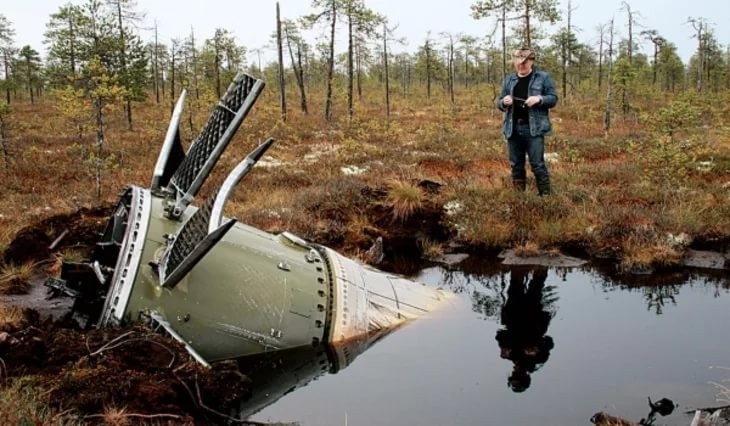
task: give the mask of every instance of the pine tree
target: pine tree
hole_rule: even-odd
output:
[[[34,92],[34,88],[40,81],[40,73],[42,66],[41,58],[38,52],[28,45],[21,47],[19,52],[16,66],[20,71],[29,94],[29,98],[32,105],[35,99]]]
[[[10,104],[11,101],[10,94],[12,84],[11,75],[11,69],[14,58],[15,50],[13,45],[15,32],[10,21],[0,13],[0,61],[2,61],[4,74],[2,84],[4,86],[6,94],[6,103]]]
[[[51,77],[51,83],[55,85],[67,84],[68,80],[75,80],[80,66],[86,58],[85,45],[82,32],[83,28],[89,24],[80,6],[69,4],[63,6],[55,13],[51,15],[50,20],[46,25],[45,39],[44,43],[48,45],[48,63],[58,70]]]

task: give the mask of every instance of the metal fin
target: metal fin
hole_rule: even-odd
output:
[[[265,86],[263,81],[252,77],[244,73],[239,73],[235,78],[220,101],[211,114],[205,126],[190,148],[185,159],[172,177],[167,188],[169,192],[175,196],[175,204],[168,213],[171,218],[179,218],[187,206],[195,196],[222,154],[235,133]]]
[[[221,185],[217,192],[216,198],[212,207],[208,231],[209,233],[220,227],[223,217],[223,209],[229,198],[238,184],[253,167],[256,163],[273,144],[274,139],[269,138],[248,154],[246,158],[237,165]]]
[[[187,90],[183,90],[174,108],[163,145],[157,160],[153,174],[151,186],[151,190],[156,191],[163,187],[167,186],[173,174],[184,160],[185,156],[181,141],[179,125],[181,118]]]
[[[210,219],[210,215],[215,197],[210,197],[207,202],[190,217],[177,232],[168,248],[163,254],[160,262],[159,273],[160,282],[163,287],[173,288],[192,270],[214,245],[218,243],[230,228],[235,224],[235,220],[229,220],[209,233],[208,231]]]

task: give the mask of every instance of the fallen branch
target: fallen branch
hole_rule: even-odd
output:
[[[186,390],[191,398],[198,408],[201,408],[210,413],[227,420],[230,422],[239,424],[255,426],[267,426],[270,424],[247,420],[245,419],[235,418],[220,412],[207,406],[203,403],[197,379],[197,374],[195,377],[195,382],[196,394],[194,394],[186,382],[176,374],[176,370],[172,372]]]
[[[153,340],[148,339],[148,336],[120,341],[112,345],[118,339],[134,332],[128,332],[123,335],[116,338],[103,346],[93,353],[90,354],[90,356],[95,356],[100,354],[103,352],[117,348],[130,343],[138,341],[143,341],[155,345],[164,349],[171,355],[171,360],[166,368],[172,368],[176,360],[176,355],[171,349],[164,345],[160,343]]]
[[[126,337],[134,333],[134,331],[130,331],[128,332],[121,334],[123,335],[118,336],[102,346],[94,352],[89,354],[91,357],[96,356],[107,350],[112,345]]]

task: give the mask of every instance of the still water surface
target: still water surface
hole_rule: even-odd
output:
[[[457,271],[432,266],[412,277],[427,284],[449,289],[457,294],[445,307],[392,333],[358,356],[351,365],[335,374],[324,373],[304,386],[294,390],[298,381],[309,381],[298,367],[291,368],[293,377],[282,382],[280,393],[285,395],[250,419],[271,422],[295,422],[306,425],[587,425],[593,413],[604,411],[636,421],[648,414],[647,397],[671,399],[680,405],[671,416],[658,418],[657,425],[688,425],[691,417],[683,412],[691,408],[724,405],[716,401],[719,389],[710,383],[730,380],[730,370],[715,367],[730,367],[730,280],[726,277],[712,277],[686,273],[659,278],[663,285],[650,282],[628,284],[611,278],[595,269],[566,271],[531,268],[485,270],[473,260]]]

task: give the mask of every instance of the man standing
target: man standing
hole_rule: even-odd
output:
[[[515,189],[524,191],[526,186],[525,155],[529,160],[532,171],[535,177],[539,194],[546,195],[551,193],[550,177],[544,158],[544,136],[552,133],[548,110],[557,104],[557,96],[553,82],[547,72],[533,69],[535,55],[530,49],[522,48],[513,52],[513,63],[517,73],[506,76],[497,107],[504,112],[503,133],[508,142],[509,159],[511,167],[511,175]]]

